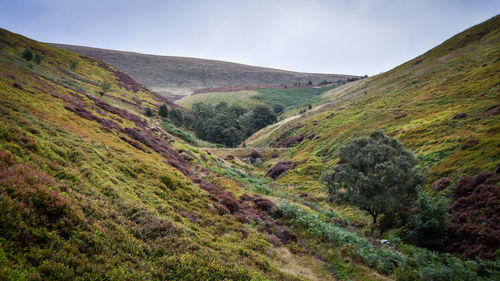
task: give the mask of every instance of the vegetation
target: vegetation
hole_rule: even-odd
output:
[[[168,116],[168,108],[166,104],[164,102],[158,109],[158,115],[163,118],[167,118]]]
[[[408,235],[409,238],[414,240],[414,244],[420,247],[424,247],[431,250],[443,251],[447,243],[447,237],[448,215],[443,199],[421,194],[419,197],[416,205],[419,210],[419,212]]]
[[[146,107],[144,110],[144,115],[148,117],[152,117],[154,115],[152,109],[150,107]]]
[[[42,60],[39,54],[35,54],[33,58],[33,62],[38,65],[40,65],[42,61]]]
[[[162,122],[161,125],[163,129],[172,135],[176,136],[191,144],[196,145],[198,145],[195,139],[187,132],[183,130],[176,127],[172,124],[168,122]]]
[[[288,204],[278,205],[278,210],[285,219],[287,223],[297,228],[304,236],[317,238],[316,243],[321,243],[323,247],[328,248],[332,246],[339,247],[341,252],[355,260],[359,259],[366,265],[375,269],[379,272],[393,276],[398,280],[444,280],[496,280],[500,275],[500,268],[497,263],[486,261],[463,261],[449,254],[438,254],[434,252],[404,244],[397,239],[390,239],[391,247],[378,247],[374,245],[367,239],[345,230],[335,225],[325,221],[326,217],[303,210],[294,205]]]
[[[410,216],[410,211],[417,196],[418,190],[424,185],[424,177],[421,171],[416,169],[417,161],[413,153],[407,150],[396,140],[388,137],[381,131],[374,131],[367,137],[354,139],[339,149],[338,156],[340,160],[338,165],[334,167],[333,172],[326,177],[329,196],[331,200],[342,200],[366,211],[373,217],[372,230],[372,235],[378,222],[381,234],[388,228],[392,226],[405,224]],[[376,221],[383,214],[381,222]]]
[[[101,97],[111,89],[111,84],[107,81],[101,81],[99,84],[100,89],[99,93]]]
[[[222,213],[225,204],[237,202],[231,192],[245,193],[246,183],[222,176],[222,161],[171,136],[169,132],[153,126],[156,120],[142,116],[145,104],[155,109],[168,101],[143,87],[134,91],[136,85],[117,70],[94,59],[51,47],[0,29],[0,209],[0,280],[262,280],[304,280],[296,273],[289,273],[274,265],[277,253],[269,237],[256,228],[257,221],[268,221],[267,215],[250,206],[244,208],[245,213]],[[26,60],[18,55],[24,46],[41,51],[46,62],[41,68],[26,67]],[[98,92],[101,88],[93,81],[108,81],[115,90],[101,97]],[[321,274],[329,274],[322,264],[309,257]],[[78,62],[78,72],[67,72],[70,61]],[[290,253],[289,259],[300,261],[299,254]]]
[[[31,50],[27,48],[22,52],[22,56],[25,60],[30,61],[33,59],[33,54]]]
[[[194,121],[190,126],[195,132],[197,137],[201,139],[231,147],[237,146],[248,136],[260,129],[265,127],[270,124],[274,123],[277,119],[275,114],[266,106],[259,105],[249,112],[243,107],[236,105],[228,106],[227,102],[220,102],[214,107],[210,104],[200,102],[193,104],[191,111],[194,117]]]

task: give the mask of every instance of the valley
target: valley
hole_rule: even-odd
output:
[[[500,75],[500,15],[465,30],[418,57],[374,77],[299,73],[205,60],[155,56],[38,42],[0,28],[0,280],[498,280],[500,276]],[[335,186],[335,176],[352,179],[338,171],[352,163],[342,153],[363,151],[366,147],[348,150],[347,145],[381,139],[384,148],[395,147],[403,151],[394,158],[389,150],[366,155],[366,170],[388,166],[374,161],[389,155],[407,171],[418,171],[420,179],[409,179],[402,185],[415,187],[407,194],[412,206],[399,206],[374,217],[369,208],[339,199],[348,186]],[[312,80],[309,87],[275,87],[191,93],[207,88],[303,83]],[[393,190],[375,199],[397,205]],[[384,183],[407,176],[398,171],[381,177]],[[369,181],[364,174],[357,183]]]

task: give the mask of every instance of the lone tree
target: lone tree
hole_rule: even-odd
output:
[[[110,83],[106,81],[103,81],[99,83],[100,89],[99,93],[101,98],[106,92],[107,92],[111,89],[111,85]]]
[[[166,104],[164,103],[159,107],[158,111],[158,115],[161,117],[166,118],[168,117],[168,109]]]
[[[338,155],[340,159],[338,165],[334,167],[333,172],[325,177],[330,200],[339,200],[357,206],[371,215],[373,220],[371,230],[372,236],[379,221],[381,235],[387,229],[398,223],[404,224],[410,216],[410,210],[417,197],[418,191],[425,181],[422,171],[416,167],[418,161],[412,152],[406,149],[396,140],[388,137],[381,131],[374,131],[367,137],[358,138],[351,141],[341,148]]]

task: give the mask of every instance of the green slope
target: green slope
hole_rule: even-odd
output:
[[[232,177],[222,176],[231,171],[224,161],[191,146],[163,131],[157,118],[147,118],[141,114],[146,106],[156,109],[164,100],[113,67],[91,58],[36,42],[4,30],[0,31],[0,280],[309,280],[329,280],[333,278],[326,265],[305,252],[291,253],[270,230],[265,230],[263,225],[272,223],[268,212],[250,199],[238,201],[233,195],[248,194],[256,183],[242,174]],[[20,55],[26,47],[43,58],[40,64],[26,61]],[[111,90],[100,97],[99,81],[111,83]],[[281,253],[287,253],[287,261],[280,259]],[[288,263],[296,264],[291,269]]]
[[[276,145],[287,137],[304,135],[304,141],[287,151],[287,156],[300,163],[296,169],[280,180],[283,184],[296,183],[321,192],[323,187],[317,182],[320,175],[336,163],[336,149],[355,137],[363,136],[376,129],[382,129],[388,134],[395,137],[418,155],[422,164],[429,168],[429,185],[441,177],[448,177],[454,182],[461,176],[482,171],[493,171],[500,160],[500,118],[498,114],[500,105],[500,15],[457,35],[424,54],[388,72],[325,93],[310,113],[274,127],[271,131],[265,129],[246,141],[247,145]]]

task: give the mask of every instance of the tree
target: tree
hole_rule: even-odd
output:
[[[153,113],[151,109],[152,108],[146,107],[144,112],[145,116],[152,117],[153,115]]]
[[[177,108],[175,108],[171,110],[169,116],[170,114],[170,118],[174,123],[174,124],[178,125],[182,125],[184,121],[183,114],[181,110]]]
[[[308,80],[307,85],[313,85],[313,82],[310,80]]]
[[[215,111],[220,112],[218,113],[223,113],[227,112],[228,108],[228,106],[227,102],[223,101],[214,106]]]
[[[27,48],[22,52],[22,56],[25,60],[30,61],[33,59],[33,54],[31,50]]]
[[[33,62],[38,65],[40,65],[42,61],[42,60],[39,54],[35,54],[33,58]]]
[[[158,111],[158,115],[161,117],[166,118],[168,117],[168,109],[166,104],[164,103],[159,107]]]
[[[99,93],[101,97],[107,92],[111,89],[111,84],[109,82],[105,81],[101,81],[99,84],[100,89]]]
[[[229,113],[233,115],[232,116],[237,118],[238,117],[248,112],[249,111],[245,108],[239,105],[235,104],[232,104],[229,109]]]
[[[334,167],[333,172],[325,177],[330,200],[340,200],[356,206],[368,212],[372,217],[373,221],[371,230],[373,235],[379,217],[382,216],[386,226],[389,224],[404,223],[409,219],[410,212],[419,190],[424,184],[425,178],[421,170],[417,168],[418,161],[411,151],[407,150],[396,140],[388,137],[381,131],[374,131],[369,136],[355,139],[340,148],[338,155],[340,159],[338,165]],[[382,234],[386,227],[380,230]]]
[[[277,121],[277,118],[275,114],[271,111],[269,107],[261,105],[259,105],[255,107],[255,108],[252,112],[251,120],[252,124],[252,129],[254,132],[271,124]]]

